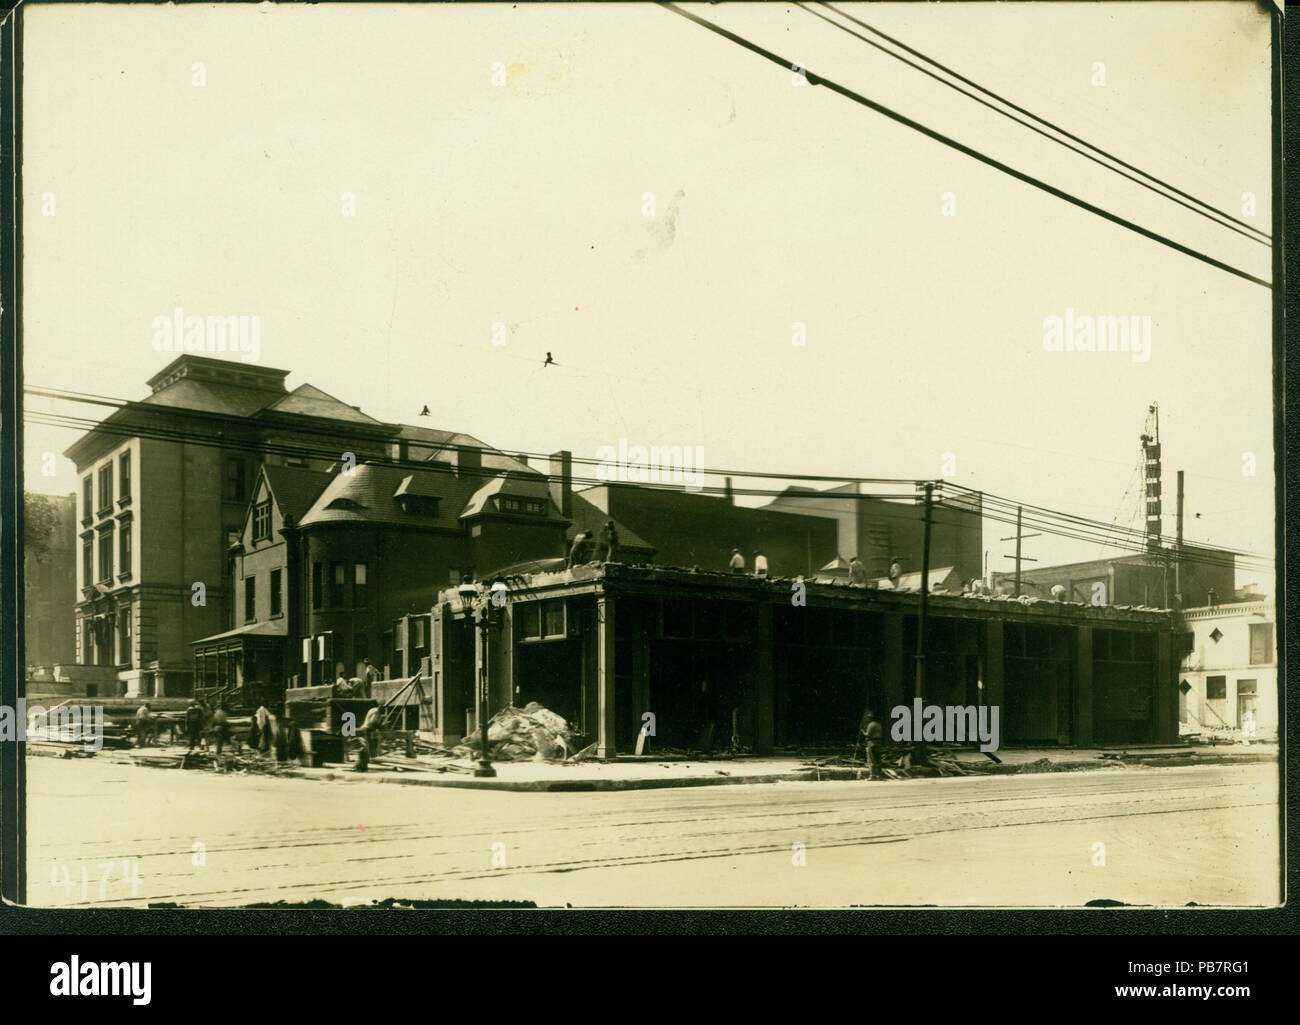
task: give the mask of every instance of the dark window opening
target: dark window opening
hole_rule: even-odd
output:
[[[99,495],[98,512],[103,513],[109,511],[112,505],[113,481],[113,469],[111,464],[100,468],[98,481]]]
[[[260,541],[269,540],[271,536],[271,504],[269,499],[255,504],[253,511],[253,527],[252,536],[254,541]]]
[[[246,501],[246,460],[241,457],[227,456],[224,465],[223,492],[223,499],[227,501]]]
[[[362,562],[354,563],[353,596],[353,605],[357,607],[366,607],[368,603],[368,565]]]
[[[1262,624],[1250,624],[1250,661],[1251,665],[1271,664],[1273,660],[1273,626],[1270,622]]]
[[[113,574],[113,531],[111,527],[99,534],[99,581],[104,582],[111,582]]]
[[[128,575],[132,572],[132,532],[130,520],[120,524],[119,549],[119,565],[121,574]]]

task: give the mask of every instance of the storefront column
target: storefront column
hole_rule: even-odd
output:
[[[774,696],[773,605],[763,603],[758,609],[755,679],[756,685],[756,721],[755,754],[771,754],[774,744]]]
[[[1000,727],[1005,734],[1008,717],[1005,707],[1005,654],[1003,621],[991,618],[985,622],[984,670],[983,680],[984,684],[983,700],[989,707],[998,707]]]
[[[1088,747],[1094,743],[1093,704],[1093,628],[1089,625],[1076,627],[1073,663],[1074,703],[1073,712],[1074,728],[1072,742],[1075,747]]]
[[[883,694],[878,696],[879,707],[873,709],[883,724],[889,722],[891,709],[899,705],[906,704],[910,707],[911,698],[906,693],[904,664],[904,620],[902,615],[897,613],[887,613],[881,616],[884,646],[883,653]]]
[[[645,615],[638,615],[636,619],[635,632],[631,640],[632,645],[631,658],[633,698],[634,727],[638,734],[646,725],[646,721],[643,717],[646,712],[652,712],[649,676],[649,641],[646,628],[647,622]]]
[[[1177,743],[1179,736],[1177,705],[1178,681],[1178,663],[1173,654],[1173,635],[1170,630],[1161,630],[1157,636],[1157,658],[1154,701],[1155,726],[1153,739],[1157,743]]]
[[[597,674],[598,712],[597,757],[603,759],[613,759],[616,755],[615,656],[615,602],[612,596],[604,595],[597,598]]]

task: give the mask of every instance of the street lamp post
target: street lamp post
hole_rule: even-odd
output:
[[[477,626],[480,633],[480,648],[481,656],[478,676],[476,682],[476,703],[480,737],[480,756],[477,767],[473,771],[474,777],[495,777],[496,773],[489,760],[487,703],[489,643],[489,629],[492,616],[492,604],[489,597],[481,593],[479,588],[467,575],[457,589],[463,610],[472,616],[472,623]]]
[[[488,687],[489,675],[488,670],[491,610],[490,602],[482,597],[478,597],[475,602],[474,610],[481,636],[481,665],[478,692],[478,712],[480,735],[480,759],[472,774],[476,777],[495,777],[497,774],[490,761],[488,743]]]

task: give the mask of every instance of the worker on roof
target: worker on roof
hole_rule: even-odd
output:
[[[377,668],[371,664],[369,658],[362,658],[363,663],[362,678],[364,685],[364,696],[370,699],[371,693],[372,685],[381,679],[381,674]]]
[[[754,562],[754,573],[756,577],[763,578],[767,578],[769,572],[768,561],[765,555],[759,550],[755,550],[752,554]]]
[[[590,531],[582,531],[575,536],[568,557],[568,569],[585,564],[591,559],[592,543],[592,535]]]
[[[745,560],[738,548],[733,548],[729,563],[730,569],[733,574],[743,574],[745,571]]]
[[[599,561],[605,562],[614,561],[619,543],[614,521],[611,519],[606,521],[601,536]]]
[[[859,587],[868,587],[868,577],[866,568],[856,553],[851,559],[849,564],[850,582],[850,586]]]

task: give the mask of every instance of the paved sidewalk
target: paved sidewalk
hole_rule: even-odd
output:
[[[687,758],[623,757],[611,762],[494,762],[495,778],[473,777],[474,761],[422,756],[410,759],[395,753],[373,760],[367,773],[354,772],[353,764],[306,767],[292,763],[273,769],[274,761],[265,763],[275,776],[334,782],[372,782],[492,790],[546,792],[589,792],[787,782],[866,780],[868,773],[866,766],[832,754],[796,756]],[[973,749],[946,753],[972,776],[1103,770],[1140,765],[1156,767],[1276,761],[1276,744],[1231,745],[1184,745],[1097,749],[1043,748],[998,750],[998,764]],[[135,755],[179,755],[184,748],[103,751],[96,757],[136,765]],[[47,753],[28,746],[31,754]]]
[[[308,778],[515,791],[560,792],[608,791],[786,782],[865,780],[869,774],[865,765],[849,763],[840,755],[689,759],[622,758],[612,762],[551,763],[545,762],[494,763],[495,778],[472,777],[473,761],[426,758],[408,759],[396,754],[371,763],[367,773],[355,773],[350,765],[309,768],[296,767],[294,772]],[[1274,761],[1278,755],[1276,745],[1179,746],[1117,749],[1013,749],[996,752],[1000,765],[974,750],[960,753],[955,760],[971,774],[988,775],[1104,770],[1137,765],[1173,766]]]

